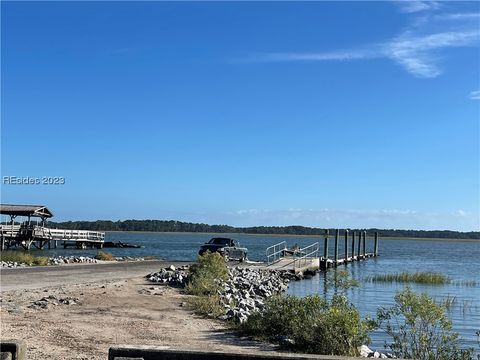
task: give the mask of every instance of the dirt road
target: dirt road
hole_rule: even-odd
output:
[[[75,284],[93,282],[108,279],[125,279],[145,275],[151,272],[157,271],[161,268],[172,264],[178,266],[188,264],[188,262],[150,260],[148,261],[118,262],[105,262],[94,264],[89,263],[79,264],[68,264],[57,266],[32,267],[5,269],[0,269],[0,287],[1,291],[7,291],[21,289],[32,289],[41,288],[49,286],[58,286],[66,284],[70,285]]]
[[[228,350],[239,352],[251,350],[273,350],[272,346],[242,339],[230,332],[219,322],[199,317],[192,313],[186,304],[187,296],[176,289],[147,282],[143,276],[172,263],[153,261],[140,263],[94,264],[5,270],[1,274],[2,295],[1,308],[1,339],[21,339],[26,340],[28,360],[51,359],[55,360],[84,359],[106,360],[109,346],[124,344],[139,345],[162,345],[195,349]]]

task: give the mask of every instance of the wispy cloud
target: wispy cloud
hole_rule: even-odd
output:
[[[435,77],[441,74],[441,70],[436,63],[436,58],[430,53],[434,50],[452,47],[459,47],[473,45],[480,39],[480,33],[477,29],[472,31],[454,32],[449,32],[437,33],[424,36],[419,36],[403,35],[393,40],[386,45],[384,55],[400,64],[410,73],[418,77],[431,78]]]
[[[480,100],[480,90],[475,90],[477,91],[472,91],[469,95],[469,99],[474,100]]]
[[[271,62],[294,61],[318,61],[341,60],[352,60],[374,58],[379,56],[379,49],[372,48],[368,49],[359,49],[343,50],[331,52],[307,53],[279,53],[257,54],[250,57],[249,60],[260,62]]]
[[[439,8],[440,8],[440,3],[437,1],[416,1],[402,0],[395,1],[395,2],[399,7],[400,11],[406,13],[415,13],[419,12],[435,10]]]
[[[449,14],[439,14],[434,16],[435,21],[436,20],[468,20],[472,19],[472,20],[480,18],[480,13],[451,13]]]
[[[447,13],[431,15],[427,12],[440,7],[436,1],[399,1],[398,3],[403,12],[413,12],[424,11],[428,13],[416,18],[409,27],[398,36],[382,43],[376,43],[354,48],[314,52],[277,52],[252,55],[246,60],[256,62],[321,61],[346,61],[387,58],[402,66],[408,73],[421,78],[433,78],[438,76],[443,72],[438,63],[438,53],[449,48],[474,46],[480,42],[480,31],[477,21],[480,17],[480,13]]]
[[[432,78],[441,74],[441,70],[436,63],[436,58],[430,53],[434,50],[451,47],[470,46],[477,42],[480,38],[480,33],[477,29],[476,31],[453,32],[447,32],[431,34],[423,36],[413,36],[407,33],[383,44],[374,44],[366,48],[341,50],[332,52],[296,53],[278,53],[258,54],[248,59],[259,62],[305,61],[319,61],[352,60],[382,58],[389,58],[404,67],[406,71],[417,77]]]

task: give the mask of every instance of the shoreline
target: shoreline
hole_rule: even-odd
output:
[[[228,233],[192,232],[169,232],[147,231],[105,231],[105,233],[134,233],[139,234],[143,233],[150,234],[171,234],[206,235],[212,237],[218,235],[224,235],[222,236],[231,235],[233,238],[235,235],[250,236],[279,237],[294,237],[311,238],[318,237],[322,239],[324,238],[324,235],[313,235],[281,234],[272,234],[250,233],[234,233],[226,232]],[[406,237],[400,236],[396,237],[390,236],[391,237],[385,236],[379,236],[379,240],[399,240],[416,241],[414,240],[423,241],[441,241],[474,242],[480,242],[480,239],[456,238],[440,238],[418,237]],[[367,236],[367,239],[373,239],[373,236]],[[332,237],[335,235],[331,234],[328,236]]]

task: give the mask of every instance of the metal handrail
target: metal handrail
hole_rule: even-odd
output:
[[[312,259],[310,258],[318,258],[319,250],[319,246],[318,242],[305,247],[306,248],[301,248],[299,252],[305,254],[301,256],[294,259],[294,269],[301,268],[302,263],[306,263]]]
[[[285,250],[287,250],[286,240],[281,242],[267,248],[266,251],[267,263],[269,264],[277,261],[281,259],[285,256]]]

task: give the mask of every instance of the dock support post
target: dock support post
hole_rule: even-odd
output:
[[[378,232],[375,232],[374,235],[374,256],[378,256]]]
[[[339,233],[339,229],[336,229],[335,236],[335,254],[334,252],[335,267],[337,266],[338,260],[338,249]]]
[[[363,231],[362,247],[363,253],[363,257],[365,260],[366,256],[366,236],[367,232],[365,231]]]
[[[348,259],[348,234],[349,230],[347,229],[345,229],[344,238],[344,264],[347,265]]]
[[[327,228],[324,232],[324,247],[323,258],[319,259],[320,263],[320,266],[321,270],[327,270],[328,268],[328,243],[329,231]]]
[[[359,260],[361,256],[361,247],[362,237],[362,233],[360,230],[358,234],[357,255],[357,259]]]
[[[325,260],[328,259],[328,243],[329,231],[327,228],[324,233],[324,256],[323,256]]]
[[[354,259],[355,257],[355,238],[356,234],[354,230],[352,233],[352,262],[356,259]]]
[[[1,239],[1,249],[2,251],[5,250],[5,238],[2,232]]]

